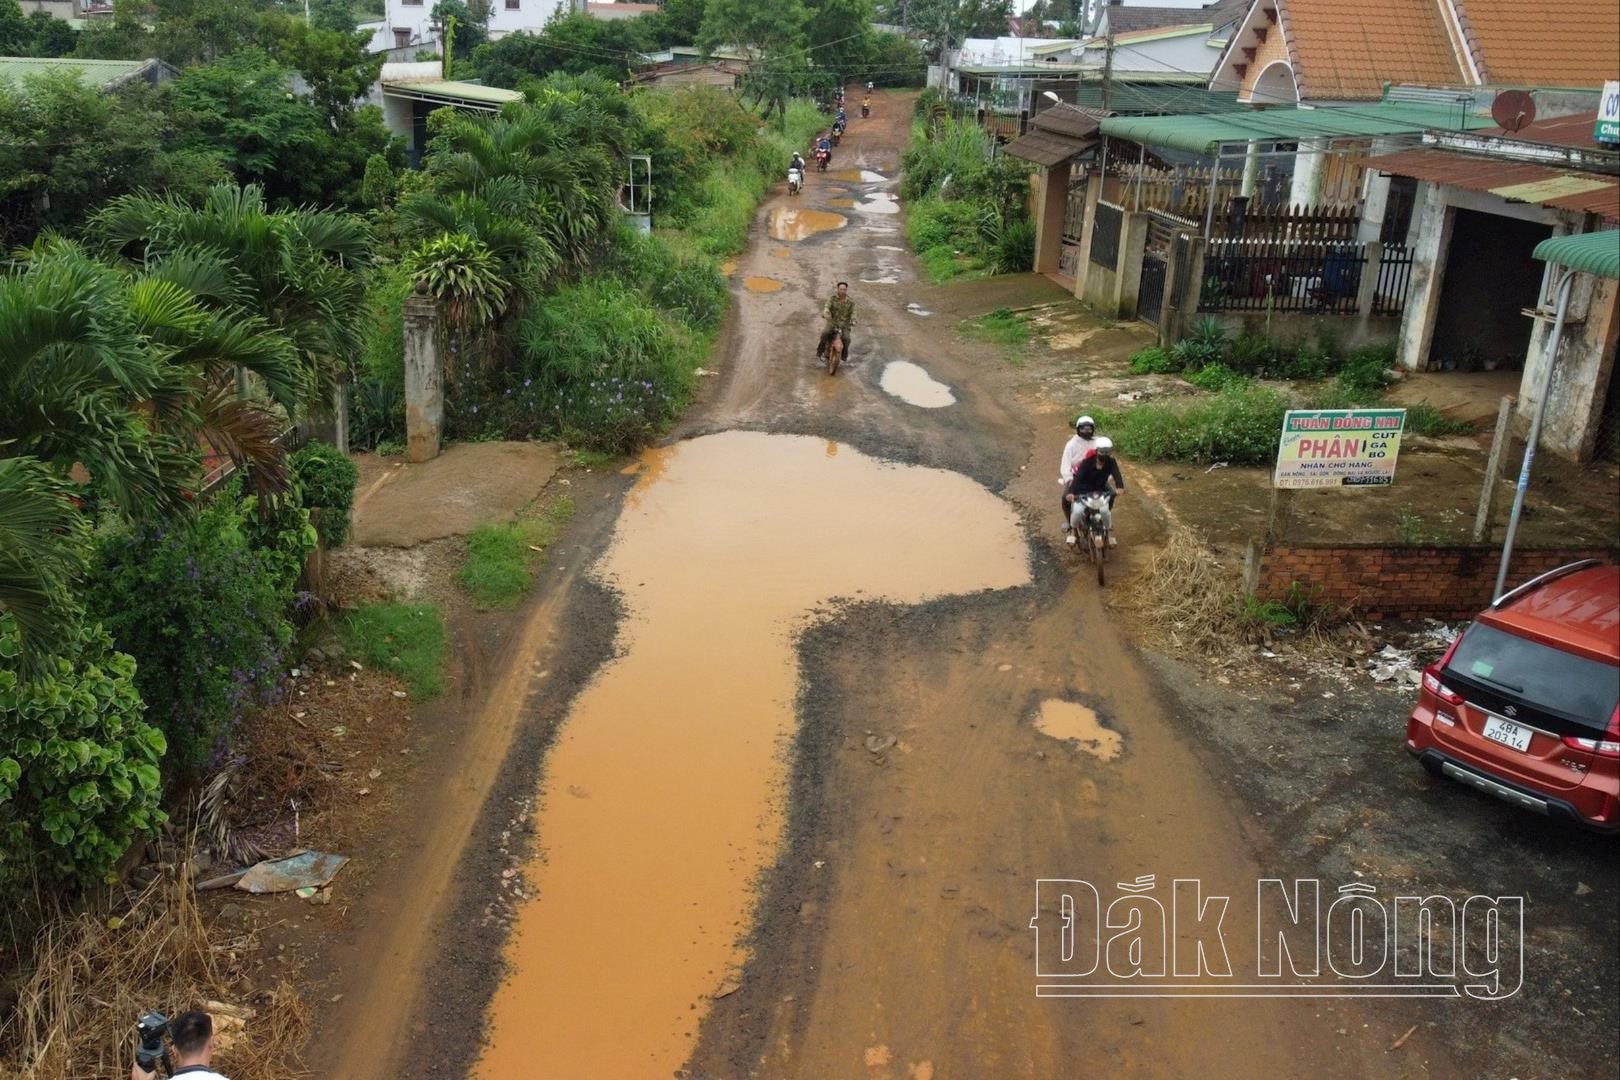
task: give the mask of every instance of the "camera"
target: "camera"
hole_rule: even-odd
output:
[[[162,1013],[152,1011],[144,1014],[138,1019],[137,1027],[140,1043],[136,1053],[136,1060],[141,1069],[148,1072],[156,1072],[158,1063],[166,1058],[164,1039],[168,1026],[168,1018]]]

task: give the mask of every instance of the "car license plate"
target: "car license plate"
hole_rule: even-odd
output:
[[[1531,731],[1527,728],[1496,717],[1488,717],[1485,722],[1482,733],[1487,738],[1523,752],[1527,751],[1531,740]]]

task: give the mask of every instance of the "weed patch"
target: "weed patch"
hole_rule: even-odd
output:
[[[443,690],[448,641],[442,616],[436,606],[388,602],[360,605],[344,619],[340,627],[340,634],[347,649],[372,667],[399,675],[406,683],[412,700],[421,701],[431,699]]]
[[[560,528],[572,515],[573,503],[566,499],[554,504],[539,518],[482,526],[468,536],[467,557],[460,574],[462,584],[479,608],[485,610],[509,610],[516,607],[532,585],[534,568],[545,550],[555,539]]]
[[[1264,387],[1246,383],[1230,386],[1212,397],[1185,404],[1147,404],[1098,416],[1100,429],[1109,432],[1125,456],[1147,461],[1174,460],[1204,463],[1224,461],[1234,465],[1264,465],[1273,460],[1287,402],[1281,394]]]

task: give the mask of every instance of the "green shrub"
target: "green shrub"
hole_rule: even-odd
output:
[[[1336,379],[1346,393],[1362,395],[1380,395],[1386,384],[1385,372],[1394,366],[1395,358],[1393,346],[1363,346],[1352,351],[1347,358]]]
[[[142,719],[144,707],[135,685],[135,660],[115,650],[107,631],[93,622],[81,623],[61,655],[47,662],[43,672],[23,682],[16,666],[21,644],[13,615],[0,613],[0,897],[11,911],[22,893],[32,891],[36,877],[45,887],[92,884],[103,878],[135,839],[152,834],[163,821],[159,765],[167,749],[163,733]]]
[[[166,735],[175,776],[203,768],[213,755],[228,749],[236,725],[248,709],[271,700],[278,690],[283,654],[294,636],[286,616],[292,605],[296,575],[288,572],[302,561],[287,549],[259,550],[249,542],[246,511],[252,504],[225,492],[192,515],[99,537],[96,563],[87,587],[87,609],[106,626],[118,648],[136,660],[135,682],[148,708],[147,719]]]
[[[435,606],[398,603],[361,604],[343,620],[338,629],[348,651],[372,667],[399,675],[407,685],[412,701],[428,700],[442,691],[449,639],[439,610]]]
[[[1169,352],[1160,346],[1155,345],[1143,348],[1132,355],[1129,361],[1129,370],[1134,374],[1162,374],[1179,370]]]
[[[373,450],[382,441],[404,439],[403,305],[412,288],[409,274],[397,265],[376,269],[368,282],[367,320],[362,332],[362,350],[350,396],[350,428],[351,444]]]
[[[1214,397],[1198,399],[1189,404],[1148,404],[1098,417],[1100,427],[1112,435],[1124,456],[1147,460],[1179,460],[1206,463],[1223,460],[1234,465],[1262,465],[1274,460],[1286,402],[1280,394],[1261,386],[1246,384],[1227,387]]]
[[[1281,345],[1273,339],[1260,334],[1244,333],[1230,343],[1228,363],[1232,369],[1245,374],[1257,376],[1274,376],[1283,374],[1285,366],[1285,353]]]
[[[1425,401],[1406,407],[1405,430],[1413,434],[1430,437],[1438,437],[1473,434],[1474,426],[1470,423],[1445,416],[1440,410]]]
[[[1191,334],[1173,346],[1170,355],[1175,370],[1196,370],[1213,363],[1224,362],[1228,343],[1225,330],[1218,320],[1206,316],[1195,323]]]
[[[998,274],[1029,272],[1032,268],[1034,259],[1035,229],[1033,222],[1023,217],[1008,221],[997,219],[988,236],[991,252],[991,269]]]
[[[359,470],[348,457],[331,444],[315,441],[307,444],[292,455],[291,462],[301,489],[302,506],[320,512],[316,517],[318,530],[326,547],[339,547],[347,539],[351,522],[351,513]]]
[[[1294,349],[1292,357],[1285,361],[1280,374],[1292,379],[1318,379],[1327,376],[1333,369],[1337,357],[1330,346],[1320,339],[1315,343],[1303,341]]]
[[[1233,370],[1224,363],[1216,362],[1207,365],[1186,375],[1187,381],[1201,389],[1213,391],[1220,391],[1232,386],[1244,385],[1251,381],[1248,377]]]
[[[654,306],[672,315],[694,331],[709,332],[717,328],[729,302],[725,280],[712,257],[683,253],[662,236],[639,234],[626,226],[616,233],[603,269],[645,293]]]

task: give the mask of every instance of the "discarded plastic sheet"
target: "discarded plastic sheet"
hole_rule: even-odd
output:
[[[308,851],[276,860],[266,860],[251,866],[234,886],[240,890],[258,894],[294,891],[306,887],[320,888],[328,884],[348,860],[347,856],[329,853]]]

